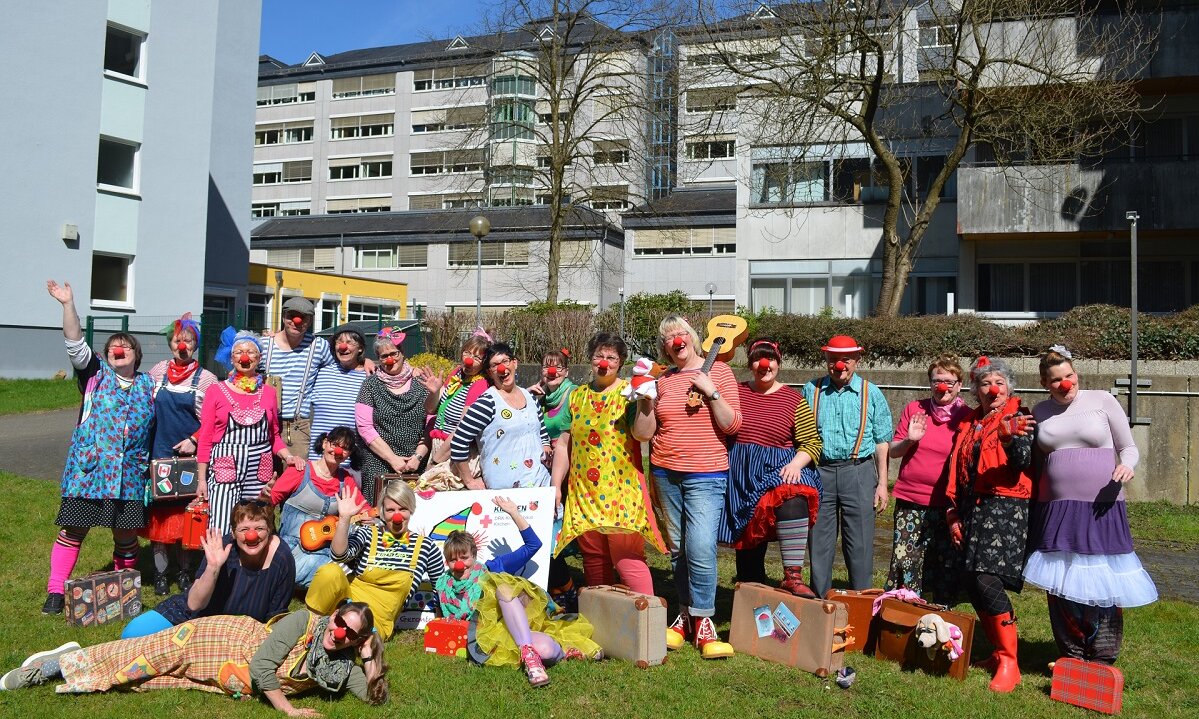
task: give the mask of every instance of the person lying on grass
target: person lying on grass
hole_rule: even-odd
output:
[[[474,625],[467,651],[473,662],[496,666],[523,666],[532,686],[544,686],[550,682],[546,667],[564,659],[602,658],[602,648],[591,640],[592,626],[583,618],[551,619],[552,606],[546,591],[517,574],[541,547],[542,543],[511,499],[496,496],[492,502],[512,518],[525,544],[520,548],[482,564],[478,560],[475,539],[465,531],[455,530],[446,537],[443,550],[449,571],[440,577],[435,584],[442,613],[447,618],[468,620]]]
[[[0,689],[9,690],[35,686],[59,678],[64,682],[55,688],[58,693],[88,693],[120,689],[138,691],[173,688],[223,693],[238,699],[258,694],[289,716],[320,717],[315,709],[294,707],[288,698],[314,689],[338,696],[348,691],[369,704],[382,704],[388,699],[387,666],[380,637],[374,630],[374,617],[368,605],[350,602],[342,605],[329,618],[301,609],[268,626],[248,617],[224,616],[202,617],[149,636],[108,642],[83,649],[74,641],[52,650],[38,653],[0,678]]]

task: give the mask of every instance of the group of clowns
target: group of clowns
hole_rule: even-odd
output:
[[[63,306],[63,331],[84,399],[65,466],[43,614],[63,612],[65,587],[90,527],[111,528],[115,569],[134,568],[141,535],[152,542],[155,593],[169,595],[173,554],[179,592],[129,622],[119,640],[82,649],[75,642],[35,654],[0,679],[3,690],[60,680],[59,693],[173,687],[262,697],[288,715],[315,715],[290,703],[289,696],[314,689],[382,704],[389,695],[384,647],[405,604],[424,581],[433,586],[440,615],[470,622],[469,657],[477,663],[522,668],[535,687],[550,682],[546,668],[560,661],[602,659],[587,619],[572,613],[576,588],[561,553],[576,546],[587,586],[622,583],[638,593],[656,594],[644,548],[669,552],[679,611],[666,633],[669,649],[691,644],[708,660],[734,654],[716,632],[717,546],[735,549],[737,582],[766,582],[766,547],[777,541],[783,566],[780,588],[803,598],[829,593],[838,531],[852,590],[873,586],[875,517],[894,501],[894,550],[885,585],[949,605],[967,595],[994,650],[980,665],[992,674],[991,690],[1005,693],[1019,684],[1017,621],[1008,593],[1030,583],[1046,590],[1054,637],[1062,655],[1114,663],[1122,637],[1122,608],[1152,603],[1157,591],[1132,549],[1123,492],[1139,458],[1125,414],[1110,393],[1081,389],[1069,349],[1055,345],[1041,356],[1038,379],[1050,397],[1029,409],[1017,395],[1013,372],[1003,361],[979,357],[967,373],[955,358],[940,357],[928,367],[929,395],[905,406],[896,424],[881,390],[856,372],[863,350],[850,336],[833,336],[823,348],[827,372],[797,390],[778,380],[782,353],[768,337],[747,344],[748,378],[741,383],[723,361],[706,366],[699,336],[684,317],[670,315],[659,325],[659,363],[640,357],[628,381],[618,376],[631,359],[621,337],[600,332],[587,343],[588,382],[572,383],[566,350],[546,353],[536,385],[518,386],[514,349],[478,330],[462,346],[461,362],[447,378],[409,365],[403,353],[404,333],[386,328],[372,339],[376,362],[366,359],[367,340],[354,329],[340,328],[330,342],[312,335],[313,305],[301,297],[284,302],[280,329],[266,337],[226,329],[217,357],[231,369],[223,381],[198,365],[199,327],[187,314],[164,330],[173,356],[140,373],[141,346],[131,333],[111,334],[98,355],[84,341],[70,286],[49,281],[47,290]],[[397,472],[441,491],[488,488],[520,533],[522,546],[480,563],[474,536],[458,529],[440,543],[408,526],[418,500],[408,481],[386,481]],[[186,504],[148,501],[149,463],[194,456],[200,500],[209,506],[210,524],[199,554],[179,547]],[[538,537],[504,489],[552,486],[561,527],[553,537]],[[546,543],[553,547],[548,592],[523,577],[526,565]],[[324,547],[301,541],[302,526],[337,517]],[[889,459],[900,459],[897,482],[888,488]],[[649,443],[649,476],[643,474],[642,443]],[[287,613],[294,596],[305,608]]]

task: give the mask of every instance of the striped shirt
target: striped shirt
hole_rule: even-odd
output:
[[[148,373],[154,381],[156,396],[158,391],[163,390],[179,393],[192,392],[192,383],[193,377],[189,375],[181,384],[176,385],[169,382],[164,385],[163,381],[166,376],[168,367],[172,360],[163,360],[153,366]],[[197,368],[200,375],[194,398],[194,406],[197,419],[201,416],[204,395],[208,388],[219,381],[214,374],[202,368]]]
[[[697,409],[688,408],[687,401],[693,378],[698,370],[681,371],[670,370],[657,380],[658,399],[655,405],[657,428],[651,443],[651,461],[654,466],[686,472],[720,472],[729,468],[725,435],[737,433],[742,425],[742,418],[738,384],[729,366],[717,360],[709,373],[722,397],[734,410],[734,421],[727,430],[717,427],[707,399]]]
[[[469,460],[471,445],[482,435],[489,424],[494,420],[496,413],[494,393],[487,392],[472,404],[467,411],[453,436],[451,447],[451,459],[456,462]],[[549,436],[542,418],[540,430],[540,440],[542,445],[550,445]],[[540,419],[541,411],[534,401]]]
[[[310,438],[315,441],[316,437],[339,426],[349,427],[353,431],[356,427],[355,406],[360,389],[367,376],[362,369],[345,370],[339,363],[335,362],[322,368],[317,373],[312,394],[305,399],[305,411],[312,419]],[[310,446],[309,457],[314,459],[320,456],[321,452]]]
[[[312,394],[319,369],[335,363],[327,341],[308,332],[298,346],[290,350],[280,349],[272,336],[259,339],[261,357],[258,368],[260,373],[282,377],[282,401],[280,419],[285,420],[295,419],[302,386],[307,408],[307,398]],[[311,365],[309,369],[309,350],[311,346],[312,350]]]
[[[820,460],[822,443],[812,411],[801,394],[790,387],[782,385],[774,392],[766,394],[755,392],[747,382],[738,386],[743,420],[740,430],[732,439],[736,442],[749,443],[778,448],[794,448],[808,455],[816,463]]]
[[[413,572],[412,585],[414,589],[426,580],[432,585],[445,571],[444,558],[437,544],[432,540],[411,532],[402,541],[392,541],[390,546],[384,546],[384,539],[391,538],[390,534],[377,525],[356,526],[349,534],[347,550],[344,555],[330,554],[333,561],[346,563],[355,574],[361,574],[371,568],[398,571]],[[370,558],[371,538],[376,532],[380,535],[373,562]],[[412,563],[413,553],[419,542],[420,548],[414,567]]]

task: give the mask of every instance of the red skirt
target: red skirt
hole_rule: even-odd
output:
[[[806,498],[809,511],[809,528],[815,524],[819,502],[819,492],[812,486],[800,484],[780,484],[764,494],[756,506],[752,518],[736,542],[729,545],[735,549],[748,549],[765,542],[777,541],[775,510],[785,502],[795,497],[802,496]]]
[[[187,502],[153,503],[149,508],[146,527],[140,532],[141,536],[153,542],[168,544],[182,541],[187,506]]]

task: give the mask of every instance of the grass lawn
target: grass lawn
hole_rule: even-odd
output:
[[[75,406],[80,402],[80,393],[74,379],[54,380],[22,380],[0,379],[0,415],[5,415],[49,410]]]
[[[1020,619],[1023,684],[1011,695],[994,695],[987,690],[988,676],[973,670],[965,683],[899,671],[896,665],[852,654],[848,662],[858,670],[858,682],[847,692],[805,673],[745,656],[706,663],[689,647],[672,654],[666,665],[645,671],[617,661],[567,664],[551,669],[552,685],[536,691],[528,687],[521,671],[469,666],[465,661],[423,654],[419,633],[402,633],[388,645],[393,699],[383,708],[366,707],[351,697],[333,702],[314,696],[297,702],[333,717],[578,717],[626,717],[664,719],[697,715],[721,719],[795,716],[880,717],[994,717],[998,719],[1090,716],[1085,711],[1049,700],[1045,665],[1056,655],[1041,591],[1028,590],[1014,599]],[[0,604],[7,609],[6,621],[0,624],[0,672],[18,665],[27,654],[74,639],[88,645],[116,638],[121,627],[113,625],[82,629],[67,626],[61,617],[40,616],[58,496],[56,484],[0,473],[0,556],[6,580],[0,584]],[[1165,601],[1126,612],[1126,638],[1119,665],[1127,677],[1123,717],[1199,717],[1199,606]],[[183,691],[57,696],[49,686],[0,694],[0,717],[175,716],[260,717],[278,716],[267,704]],[[77,574],[110,566],[110,537],[98,530],[85,544]],[[717,617],[727,618],[731,605],[731,558],[723,555]],[[674,602],[664,557],[651,559],[658,587]],[[989,650],[980,634],[974,652],[977,657]],[[776,553],[772,552],[771,576],[780,576]],[[147,587],[143,597],[150,606],[158,601]]]

